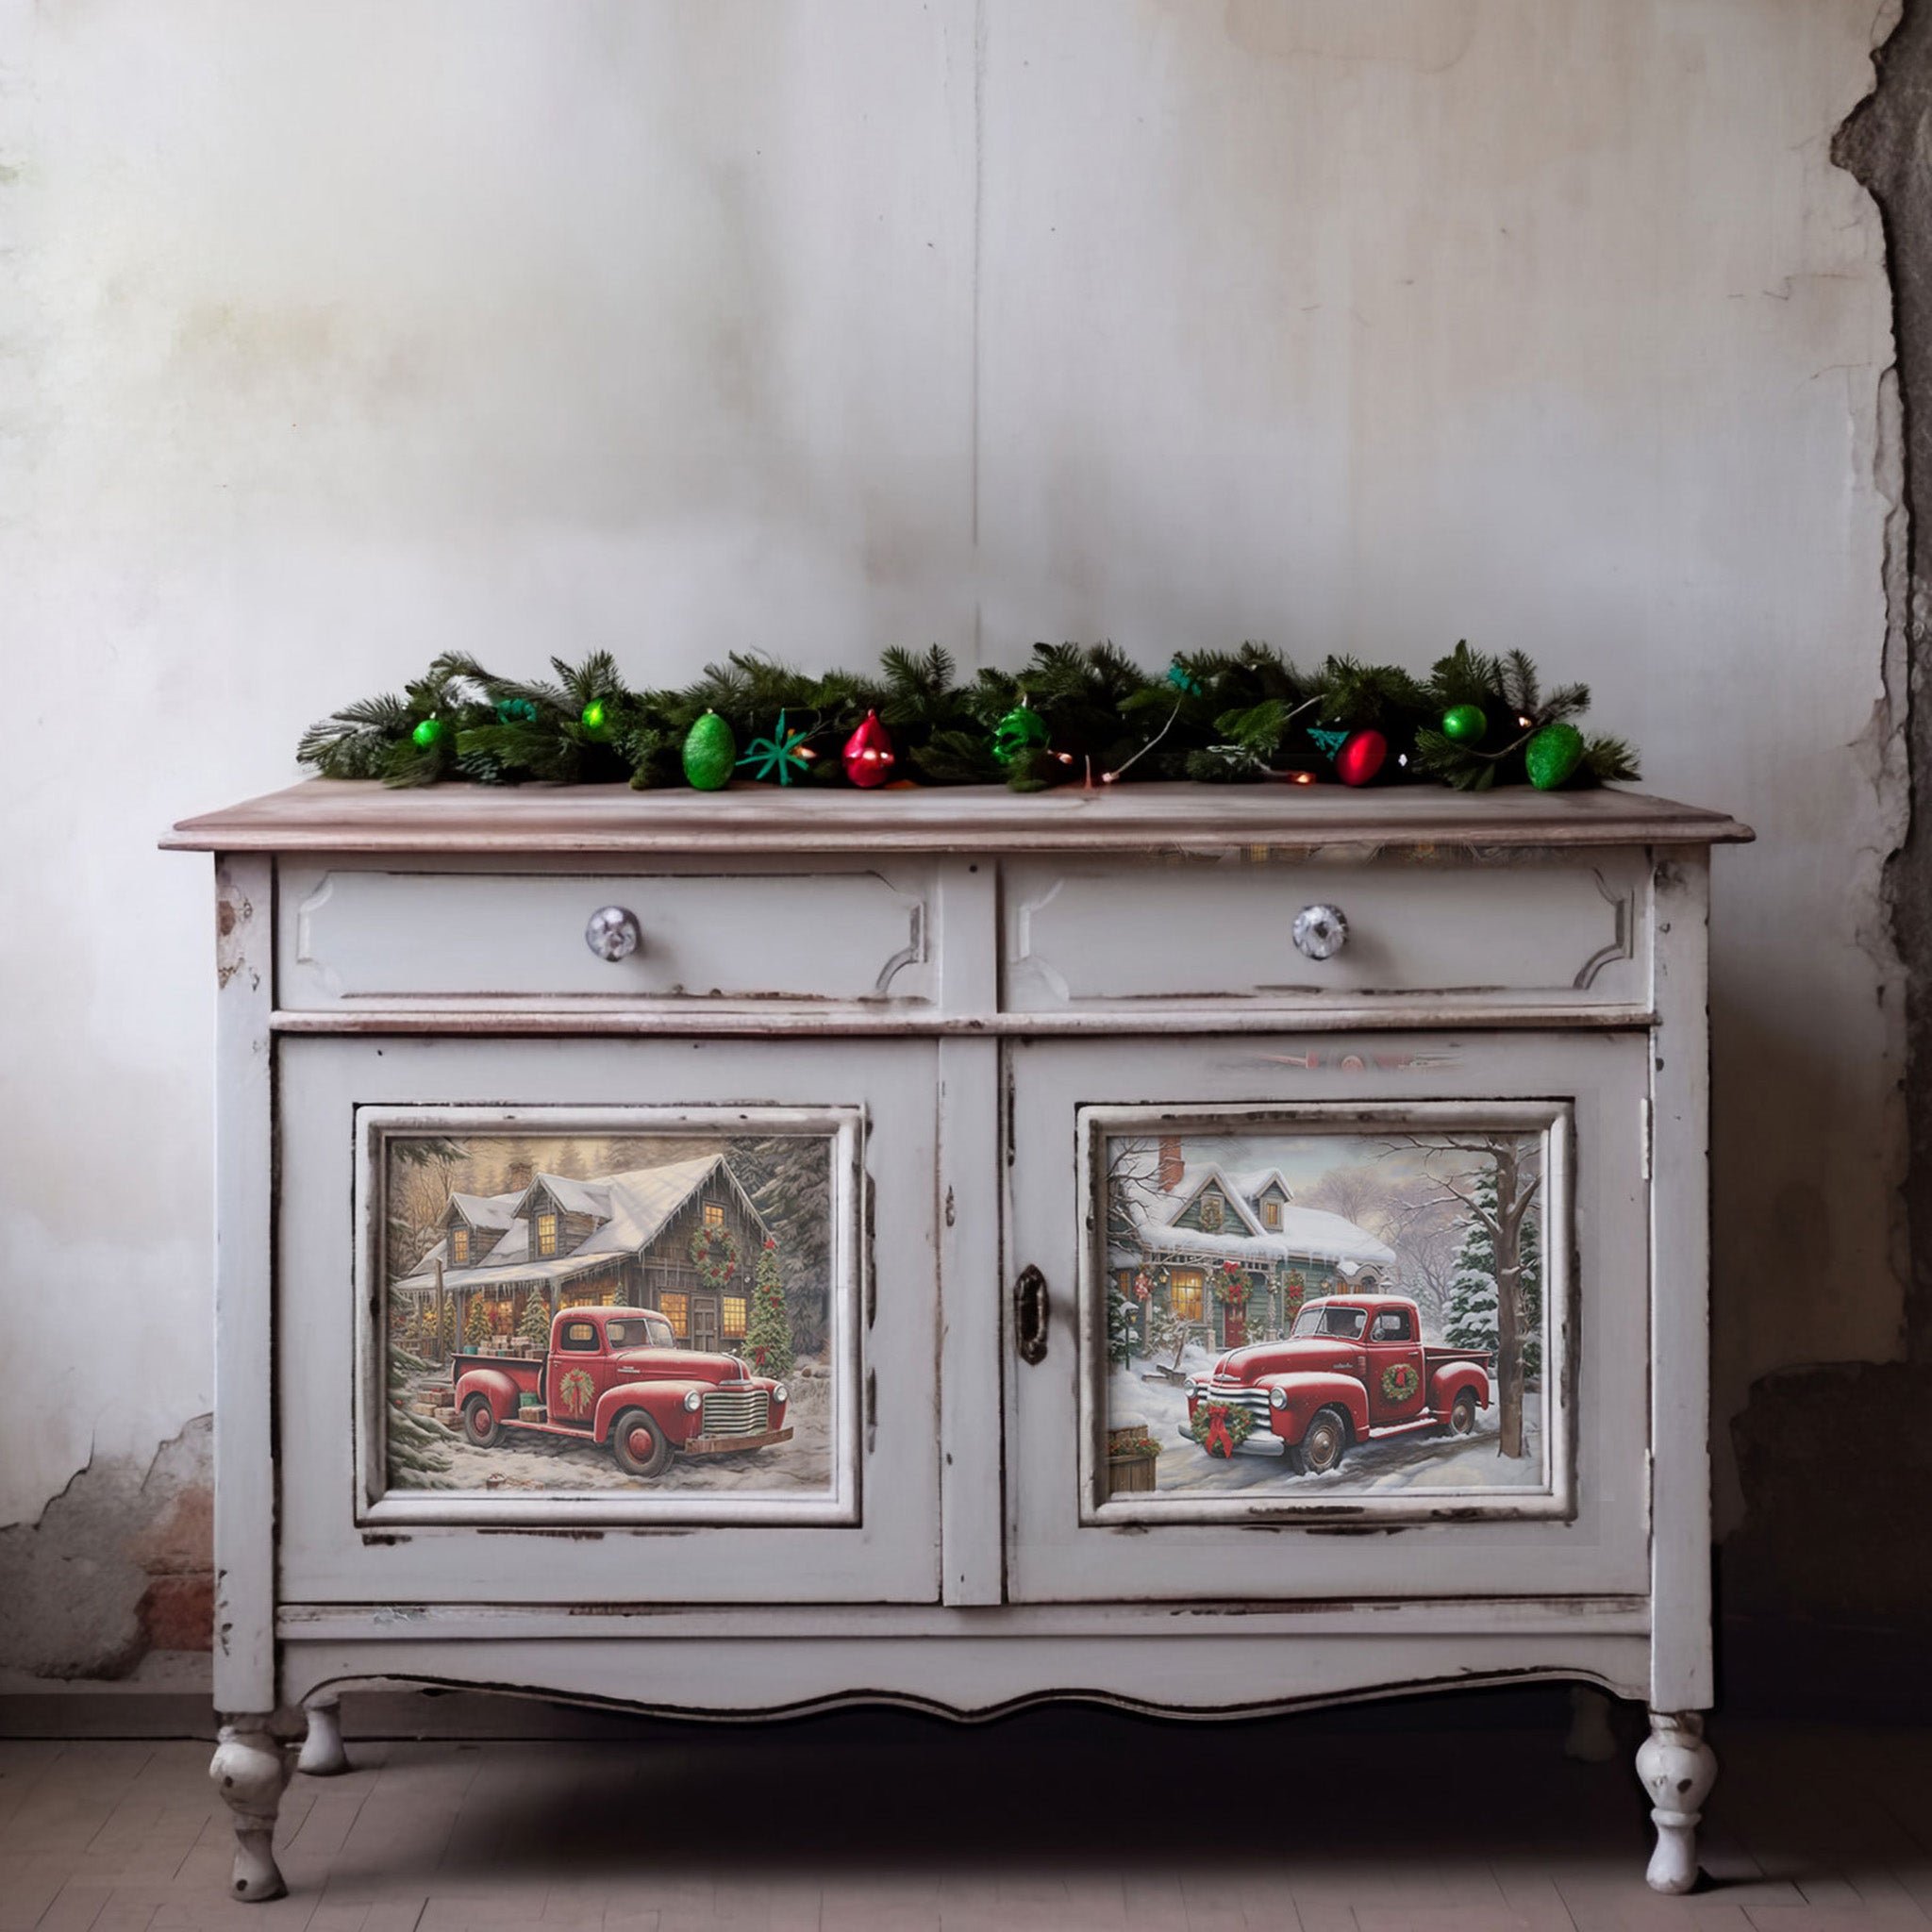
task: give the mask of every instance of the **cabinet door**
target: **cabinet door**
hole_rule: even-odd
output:
[[[284,1602],[721,1602],[929,1601],[937,1594],[936,1280],[933,1224],[933,1048],[915,1043],[327,1039],[285,1041],[281,1060],[276,1367]]]
[[[1641,1595],[1647,1587],[1647,1373],[1646,1058],[1641,1035],[1214,1039],[1019,1044],[1011,1052],[1009,1588],[1025,1600]]]

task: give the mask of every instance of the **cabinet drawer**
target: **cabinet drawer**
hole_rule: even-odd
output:
[[[1004,879],[1003,996],[1008,1010],[1037,1013],[1069,1008],[1238,1002],[1291,1006],[1449,994],[1474,1007],[1643,1006],[1648,993],[1648,870],[1640,853],[1607,853],[1585,862],[1479,861],[1469,857],[1328,862],[1258,853],[1217,858],[1082,863],[1047,860],[1008,865]],[[1347,936],[1328,958],[1308,958],[1296,944],[1296,920],[1305,908],[1326,907],[1342,913]]]
[[[425,871],[341,864],[284,864],[279,886],[278,1003],[287,1009],[315,1009],[348,1004],[547,1001],[596,1003],[760,1001],[919,1003],[931,995],[926,942],[930,873],[915,864],[866,869],[618,873],[513,870]],[[629,957],[608,961],[590,948],[585,929],[592,914],[610,906],[634,916],[639,942]]]

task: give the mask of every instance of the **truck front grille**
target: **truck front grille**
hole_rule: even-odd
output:
[[[1209,1381],[1202,1397],[1207,1403],[1243,1407],[1250,1412],[1257,1431],[1267,1432],[1270,1427],[1270,1411],[1267,1394],[1264,1391],[1233,1382]]]
[[[703,1397],[700,1420],[700,1433],[706,1436],[756,1435],[765,1433],[769,1425],[769,1396],[764,1390],[718,1390],[706,1392]]]

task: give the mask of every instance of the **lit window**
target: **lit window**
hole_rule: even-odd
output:
[[[1281,1224],[1280,1201],[1271,1198],[1264,1205],[1264,1223],[1267,1227],[1278,1229]]]
[[[722,1205],[714,1203],[705,1203],[703,1208],[703,1224],[708,1228],[722,1228],[724,1224],[724,1210]]]
[[[558,1251],[558,1216],[553,1212],[539,1215],[536,1222],[537,1252],[539,1257],[554,1257]]]
[[[741,1339],[745,1335],[748,1307],[747,1301],[741,1297],[725,1296],[723,1300],[723,1335],[726,1340]]]
[[[681,1339],[687,1334],[689,1324],[689,1296],[681,1292],[665,1292],[660,1299],[660,1311],[668,1320],[676,1335]]]
[[[451,1235],[451,1259],[454,1264],[459,1266],[467,1265],[469,1260],[469,1229],[461,1227],[454,1229]]]
[[[1185,1321],[1198,1321],[1203,1319],[1203,1298],[1204,1277],[1199,1271],[1182,1270],[1173,1272],[1170,1277],[1169,1290],[1171,1312],[1175,1319]]]

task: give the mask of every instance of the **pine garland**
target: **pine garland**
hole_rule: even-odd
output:
[[[632,690],[607,651],[573,665],[552,658],[553,679],[506,679],[462,653],[445,653],[402,692],[351,704],[304,733],[296,756],[322,775],[412,787],[458,777],[487,784],[628,782],[639,790],[683,785],[683,737],[706,711],[718,711],[741,745],[769,733],[781,713],[807,735],[810,784],[846,784],[838,750],[872,709],[892,732],[902,773],[931,785],[1006,783],[1022,791],[1082,780],[1148,779],[1249,782],[1288,772],[1327,775],[1336,734],[1374,728],[1388,739],[1390,774],[1474,790],[1526,782],[1525,749],[1539,729],[1577,717],[1590,702],[1582,684],[1541,692],[1534,664],[1520,651],[1498,658],[1459,644],[1422,680],[1401,668],[1332,656],[1306,675],[1268,645],[1250,641],[1232,652],[1181,652],[1163,674],[1148,675],[1113,645],[1038,644],[1022,671],[984,668],[963,684],[947,651],[887,649],[875,674],[805,674],[756,653],[734,653],[684,690]],[[1621,739],[1587,737],[1573,785],[1634,780],[1637,758]],[[1000,720],[1024,707],[1045,724],[1048,741],[1004,764],[993,751]],[[1477,738],[1452,739],[1440,727],[1452,707],[1478,708],[1485,725]]]

